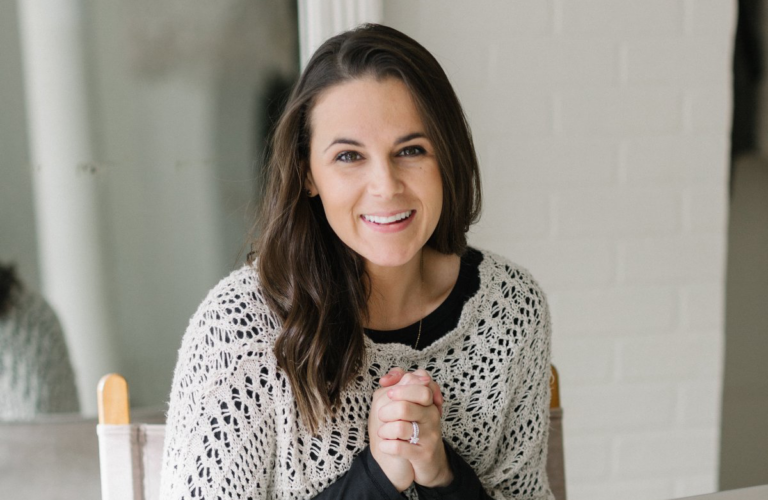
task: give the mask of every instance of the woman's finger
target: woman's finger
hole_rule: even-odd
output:
[[[407,373],[401,368],[395,367],[380,379],[380,383],[381,387],[392,387],[398,385],[404,385],[413,384],[422,385],[426,384],[432,390],[433,398],[433,402],[438,408],[440,415],[443,413],[444,398],[438,384],[434,381],[426,370],[420,369]]]
[[[422,385],[426,384],[430,388],[433,394],[433,402],[438,408],[440,415],[442,415],[444,399],[439,386],[425,370],[415,370],[404,375],[399,382],[394,385],[399,386],[414,384]]]
[[[429,406],[434,404],[433,393],[433,388],[428,385],[425,386],[421,385],[412,384],[408,385],[398,385],[390,388],[387,392],[387,396],[394,401],[407,401],[418,404],[422,406]]]
[[[422,452],[421,444],[417,445],[413,445],[407,441],[396,439],[382,439],[379,446],[381,452],[387,455],[405,459],[411,461],[417,459],[421,456]]]
[[[378,431],[378,436],[383,439],[397,439],[409,441],[413,434],[413,426],[411,422],[405,421],[396,421],[383,424]]]
[[[410,372],[403,375],[397,385],[408,385],[412,384],[421,385],[427,385],[433,380],[427,375],[418,375],[414,372]]]
[[[431,374],[424,369],[418,369],[411,372],[409,372],[417,376],[426,376],[431,378]]]
[[[380,378],[379,382],[382,387],[388,387],[399,383],[402,378],[405,374],[405,370],[399,367],[394,367],[385,375]]]
[[[444,398],[441,391],[440,386],[435,381],[431,381],[428,386],[432,390],[433,398],[433,403],[437,406],[441,416],[442,416],[443,410]]]
[[[423,422],[435,422],[439,424],[440,417],[436,405],[423,406],[409,401],[391,401],[378,409],[377,416],[381,422],[391,422],[399,420]]]

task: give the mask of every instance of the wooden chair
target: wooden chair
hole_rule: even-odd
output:
[[[158,500],[159,496],[163,446],[165,433],[165,425],[160,423],[149,423],[131,424],[130,417],[128,387],[124,378],[116,373],[103,376],[98,387],[98,403],[99,423],[97,427],[101,480],[102,500]]]
[[[128,385],[124,378],[116,374],[108,374],[100,380],[98,393],[99,424],[97,428],[99,442],[102,494],[102,500],[159,500],[160,479],[165,425],[130,424]],[[562,411],[559,398],[559,382],[557,370],[552,365],[550,413],[550,429],[548,449],[547,471],[551,488],[557,500],[566,500],[562,424]]]

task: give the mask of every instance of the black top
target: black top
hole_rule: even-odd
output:
[[[482,252],[469,247],[461,258],[459,274],[456,282],[448,297],[431,313],[422,319],[422,330],[417,350],[422,350],[457,327],[464,304],[478,291],[480,283],[479,265],[483,258]],[[385,331],[365,329],[365,333],[374,343],[400,343],[413,347],[418,336],[419,322],[400,329]]]
[[[454,329],[458,324],[464,304],[478,291],[480,283],[479,266],[483,258],[482,253],[469,247],[462,257],[457,281],[449,295],[441,305],[422,320],[422,329],[418,349],[423,349]],[[398,492],[371,454],[370,447],[366,448],[356,456],[350,469],[330,486],[321,492],[314,500],[347,499],[372,500],[400,500],[405,496]],[[415,484],[420,499],[435,500],[439,499],[454,500],[481,500],[490,499],[484,490],[475,472],[451,446],[444,438],[445,449],[454,477],[452,483],[445,487],[428,488]],[[419,322],[412,325],[393,331],[365,330],[365,334],[376,343],[401,343],[413,347],[418,334]]]

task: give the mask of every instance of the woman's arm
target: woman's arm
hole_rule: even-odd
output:
[[[529,277],[531,320],[518,344],[519,350],[516,354],[517,361],[510,369],[510,376],[514,385],[509,394],[514,397],[507,406],[504,432],[497,450],[497,457],[492,468],[479,476],[489,496],[497,500],[516,499],[555,500],[550,490],[546,472],[546,460],[548,444],[551,360],[551,330],[549,308],[543,293],[533,279]]]
[[[370,451],[370,447],[366,447],[363,451],[356,456],[350,469],[312,500],[400,500],[404,497],[400,494],[374,459]]]
[[[486,500],[491,498],[487,494],[474,469],[452,448],[448,442],[444,439],[445,448],[454,477],[453,481],[448,485],[444,487],[440,487],[428,488],[417,484],[416,488],[420,499],[429,500]]]
[[[262,370],[270,370],[267,360],[268,343],[253,334],[256,329],[245,331],[232,321],[230,301],[233,287],[220,287],[212,291],[193,317],[184,336],[174,374],[167,423],[160,497],[166,500],[232,498],[268,499],[272,497],[278,478],[276,467],[276,441],[277,429],[273,396]]]

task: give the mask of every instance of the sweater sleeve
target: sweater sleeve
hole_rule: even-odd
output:
[[[405,497],[399,493],[375,460],[370,451],[368,446],[356,456],[350,469],[327,488],[312,499],[316,500],[400,500]]]
[[[192,318],[183,339],[173,379],[167,422],[160,497],[166,500],[250,498],[254,500],[272,498],[278,478],[276,464],[277,415],[272,399],[275,390],[268,381],[267,344],[258,329],[246,329],[232,319],[232,300],[242,300],[237,288],[223,289],[217,287],[209,295]]]
[[[549,428],[550,378],[551,370],[551,328],[548,304],[538,284],[526,272],[524,278],[528,292],[526,303],[530,299],[530,315],[525,315],[526,329],[518,344],[519,349],[515,355],[517,359],[510,368],[512,398],[506,409],[504,431],[497,448],[495,460],[492,467],[479,476],[490,498],[498,500],[555,500],[549,488],[546,470]]]
[[[443,487],[435,487],[429,488],[417,484],[416,488],[419,498],[423,500],[485,500],[490,498],[485,491],[477,475],[470,465],[452,448],[445,439],[443,440],[448,459],[454,478],[450,485]]]

